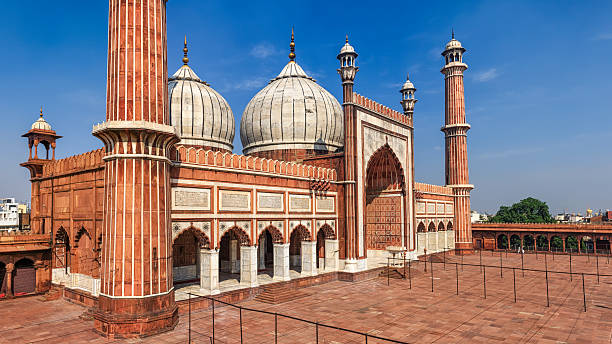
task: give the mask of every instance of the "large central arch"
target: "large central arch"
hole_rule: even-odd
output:
[[[405,176],[399,160],[387,143],[375,152],[368,163],[366,173],[366,220],[366,250],[384,250],[390,246],[405,246],[403,240],[405,223],[404,218],[404,204],[405,199],[404,184]]]

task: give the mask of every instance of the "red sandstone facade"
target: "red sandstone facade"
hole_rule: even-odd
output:
[[[32,171],[32,226],[36,233],[51,235],[52,255],[50,259],[53,283],[64,285],[72,293],[86,294],[96,308],[94,314],[96,330],[110,337],[138,337],[173,329],[178,319],[175,297],[179,285],[199,281],[202,294],[211,295],[238,288],[258,288],[262,271],[268,271],[273,281],[289,281],[294,271],[307,278],[326,272],[362,273],[388,257],[388,249],[400,250],[413,258],[420,254],[456,248],[460,252],[470,251],[471,237],[466,131],[462,73],[466,67],[460,60],[449,62],[449,56],[465,51],[454,38],[445,50],[446,124],[446,187],[417,183],[414,177],[414,86],[408,79],[401,91],[404,114],[353,92],[357,54],[347,41],[338,56],[343,90],[343,149],[332,151],[284,148],[238,156],[221,149],[181,144],[170,122],[166,41],[166,0],[110,0],[106,122],[95,126],[92,133],[104,143],[104,149],[56,161],[31,158],[23,165]],[[300,72],[293,56],[284,77],[308,78]],[[227,275],[239,279],[239,285],[227,287]],[[48,141],[55,145],[55,132],[42,132]],[[186,55],[184,70],[189,72]]]

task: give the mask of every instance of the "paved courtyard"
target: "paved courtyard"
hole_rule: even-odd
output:
[[[596,276],[586,275],[584,281],[587,312],[584,311],[582,275],[574,275],[572,282],[568,274],[548,273],[549,307],[546,295],[546,273],[526,271],[523,278],[520,255],[502,253],[501,261],[504,267],[515,267],[517,303],[514,302],[513,269],[504,269],[502,278],[499,268],[486,268],[486,300],[484,296],[483,274],[479,266],[454,266],[462,260],[456,256],[447,257],[446,270],[442,263],[435,263],[433,272],[434,292],[431,291],[431,266],[425,274],[423,263],[412,264],[412,289],[408,279],[388,279],[382,277],[355,283],[337,281],[303,289],[309,296],[279,305],[271,305],[252,300],[240,303],[242,307],[269,311],[411,343],[611,343],[612,327],[612,276],[601,276],[598,284]],[[110,341],[94,333],[91,320],[83,316],[84,308],[62,300],[43,302],[39,296],[0,302],[0,343],[79,343],[138,342],[138,340],[122,341]],[[243,343],[274,343],[274,315],[243,311]],[[240,314],[237,308],[217,305],[215,316],[215,343],[240,343]],[[278,317],[278,343],[316,343],[315,325]],[[211,343],[212,319],[210,309],[197,309],[192,312],[192,343]],[[525,255],[524,266],[529,269],[546,269],[557,271],[569,271],[569,256],[544,257],[544,255]],[[612,265],[605,256],[598,259],[573,256],[572,269],[574,273],[596,273],[598,262],[600,274],[612,275]],[[179,325],[174,331],[146,339],[147,343],[186,343],[188,339],[188,314],[182,311]],[[336,330],[319,327],[319,343],[365,343],[365,337]],[[482,255],[483,263],[491,266],[500,264],[500,254],[487,252]],[[479,264],[479,254],[463,258],[466,264]],[[367,343],[390,343],[369,338]],[[456,295],[457,271],[459,276],[459,296]]]

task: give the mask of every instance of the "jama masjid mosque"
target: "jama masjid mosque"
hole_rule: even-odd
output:
[[[414,135],[415,85],[407,78],[398,95],[401,113],[354,92],[358,80],[357,51],[346,38],[337,55],[343,99],[339,100],[306,74],[296,59],[294,38],[292,33],[288,63],[250,101],[243,112],[239,130],[244,155],[232,154],[235,126],[234,112],[224,97],[196,74],[189,60],[186,40],[182,67],[168,79],[167,63],[166,0],[110,0],[106,119],[93,127],[93,135],[101,140],[104,148],[56,161],[56,142],[60,138],[41,114],[26,136],[31,154],[23,165],[31,172],[33,233],[52,233],[52,282],[96,299],[95,324],[97,331],[110,337],[131,337],[155,334],[173,328],[179,319],[175,300],[183,297],[182,287],[205,296],[277,282],[338,275],[355,276],[373,268],[393,252],[405,252],[409,258],[450,248],[459,254],[471,251],[470,196],[467,156],[467,132],[471,127],[466,123],[463,80],[465,48],[454,38],[442,49],[445,96],[445,186],[419,183],[414,180]]]

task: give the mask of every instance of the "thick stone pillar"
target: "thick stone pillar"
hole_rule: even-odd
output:
[[[254,287],[258,286],[257,275],[257,246],[241,246],[240,249],[241,262],[240,271],[240,283],[245,286],[250,287]]]
[[[238,254],[238,241],[236,240],[231,240],[230,243],[230,272],[233,273],[239,273],[240,271],[240,263],[237,258]]]
[[[13,297],[12,274],[14,270],[14,264],[10,263],[6,265],[6,271],[7,291],[7,298],[11,298]]]
[[[302,265],[301,274],[305,276],[312,276],[317,275],[317,270],[316,261],[317,257],[316,250],[316,241],[301,241],[301,257]]]
[[[200,249],[200,286],[202,291],[210,295],[220,294],[219,285],[219,251],[212,249]]]
[[[168,99],[166,13],[166,0],[109,0],[109,13],[106,121],[93,127],[93,134],[103,142],[105,147],[103,236],[101,262],[101,290],[94,318],[97,331],[112,338],[148,336],[174,328],[178,321],[178,309],[175,303],[172,272],[172,250],[170,208],[170,168],[169,151],[179,140],[168,116]]]
[[[325,264],[324,262],[325,271],[335,271],[339,270],[339,240],[327,239],[325,241]]]
[[[289,252],[289,248],[290,244],[278,244],[274,243],[273,246],[274,264],[273,268],[274,270],[273,275],[273,279],[279,281],[286,281],[290,280],[290,269]]]

